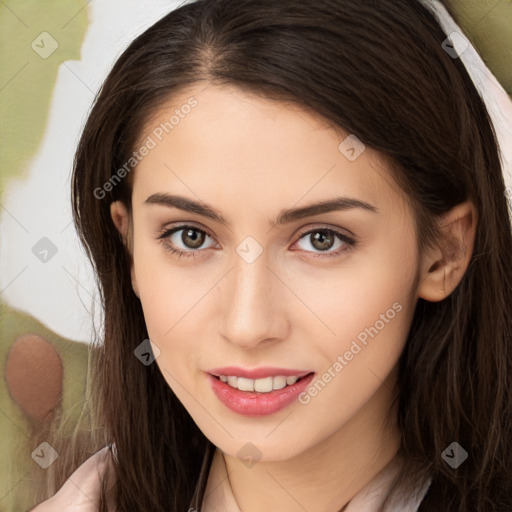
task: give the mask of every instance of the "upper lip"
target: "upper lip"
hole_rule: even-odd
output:
[[[255,380],[268,377],[281,376],[293,376],[302,377],[313,372],[310,370],[305,371],[294,369],[289,369],[274,367],[262,367],[250,369],[240,367],[230,366],[228,367],[215,368],[207,371],[207,373],[218,377],[221,375],[242,377]]]

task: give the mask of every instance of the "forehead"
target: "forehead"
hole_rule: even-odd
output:
[[[293,103],[259,97],[231,86],[219,86],[202,82],[189,87],[174,95],[153,114],[142,130],[138,146],[145,144],[151,147],[134,170],[133,203],[142,203],[149,195],[160,192],[177,193],[214,204],[222,204],[228,211],[230,205],[238,209],[269,212],[270,205],[293,205],[300,202],[307,203],[341,195],[354,197],[375,205],[392,206],[403,194],[392,178],[381,155],[357,142],[354,136],[338,128],[321,116]]]

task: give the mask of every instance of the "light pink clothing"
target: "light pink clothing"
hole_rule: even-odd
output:
[[[227,477],[227,470],[221,450],[217,449],[214,455],[210,472],[213,477],[208,479],[203,504],[202,512],[242,512],[237,504]],[[393,478],[399,469],[399,462],[394,461],[377,474],[366,486],[353,497],[344,512],[378,512]],[[395,503],[389,508],[389,512],[416,512],[429,487],[429,481],[427,481],[417,494],[415,499],[407,503]],[[197,512],[193,510],[188,512]]]
[[[97,512],[99,500],[99,484],[101,475],[105,469],[109,455],[108,447],[105,447],[87,460],[77,469],[53,497],[37,506],[30,512]],[[222,452],[217,448],[212,461],[201,512],[241,512],[232,493]],[[386,467],[359,492],[352,499],[344,512],[378,512],[380,506],[392,479],[398,469],[398,464],[394,462]],[[428,481],[418,494],[417,499],[405,504],[396,504],[389,512],[416,512],[428,488]],[[196,512],[193,508],[190,512]]]
[[[100,479],[104,472],[108,463],[110,456],[109,446],[106,446],[88,459],[72,474],[58,492],[51,498],[41,503],[29,512],[98,512],[100,485]]]

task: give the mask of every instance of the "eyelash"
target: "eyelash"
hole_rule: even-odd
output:
[[[356,246],[356,240],[335,229],[324,227],[319,227],[300,234],[298,240],[317,232],[332,233],[346,245],[332,252],[320,253],[313,253],[313,258],[325,258],[338,256],[345,252],[349,251]],[[163,245],[166,250],[179,258],[184,257],[190,257],[195,258],[197,253],[201,251],[199,250],[183,251],[176,249],[169,244],[168,239],[171,235],[185,229],[190,229],[207,235],[212,238],[214,238],[211,234],[204,230],[192,225],[183,224],[173,228],[165,229],[161,235],[157,238]],[[304,251],[310,253],[313,251]]]

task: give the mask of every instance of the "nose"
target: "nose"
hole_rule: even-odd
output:
[[[277,276],[275,271],[269,268],[267,260],[264,253],[252,263],[248,263],[236,255],[233,270],[221,284],[222,315],[220,322],[220,334],[234,345],[247,349],[254,348],[261,344],[283,339],[288,335],[289,323],[286,313],[286,294],[285,287]]]

